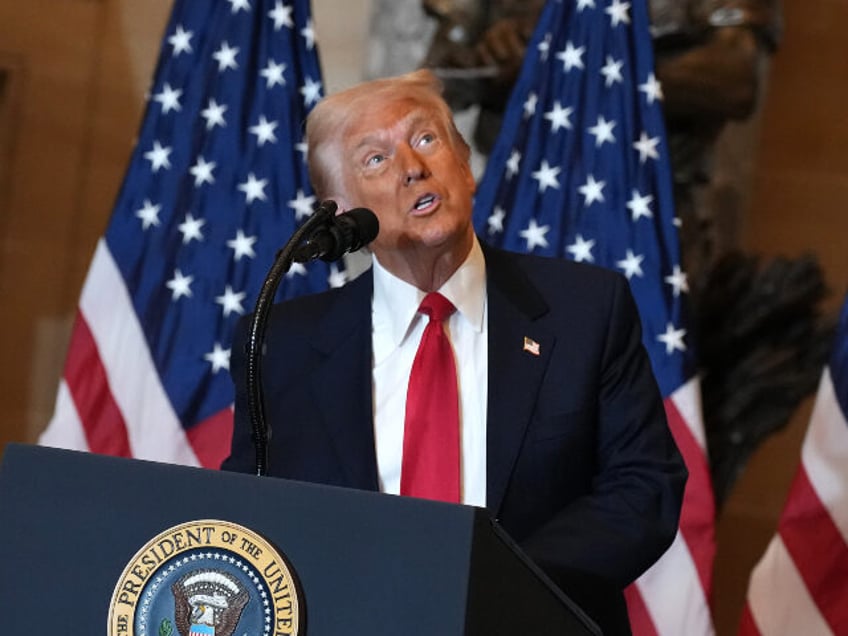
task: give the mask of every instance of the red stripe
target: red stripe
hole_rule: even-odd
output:
[[[737,636],[762,636],[754,620],[749,604],[746,603],[741,617],[739,629]]]
[[[229,455],[233,428],[233,413],[231,407],[223,409],[186,431],[187,438],[202,466],[206,468],[218,469],[225,458]]]
[[[64,376],[81,421],[91,452],[124,457],[131,457],[131,453],[126,424],[112,394],[106,371],[101,361],[97,347],[89,327],[82,314],[78,311],[72,335],[64,371]]]
[[[658,636],[657,630],[652,620],[648,609],[636,584],[634,583],[625,588],[624,594],[627,605],[630,623],[633,636]]]
[[[848,604],[845,599],[848,586],[848,546],[813,487],[802,464],[796,476],[780,521],[778,531],[816,605],[835,634],[848,634]]]
[[[670,429],[689,471],[689,477],[685,489],[680,522],[680,530],[692,556],[708,605],[711,597],[712,568],[715,552],[714,518],[715,508],[708,463],[704,452],[693,435],[673,401],[669,398],[664,401]]]

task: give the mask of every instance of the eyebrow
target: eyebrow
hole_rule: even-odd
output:
[[[396,123],[393,127],[400,126],[406,126],[410,128],[415,128],[423,122],[431,120],[435,121],[435,117],[431,116],[424,108],[416,108]],[[383,128],[376,132],[369,133],[364,137],[353,147],[353,152],[358,151],[364,147],[381,142],[386,135],[387,129]]]

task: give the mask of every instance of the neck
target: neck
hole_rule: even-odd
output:
[[[381,265],[395,276],[425,292],[437,291],[453,275],[466,259],[473,245],[474,235],[470,235],[452,250],[436,249],[420,246],[407,251],[401,256],[396,254],[374,253]]]

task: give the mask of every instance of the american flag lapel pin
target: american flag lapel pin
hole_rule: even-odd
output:
[[[535,356],[540,356],[540,344],[534,340],[530,338],[525,336],[523,344],[523,350]]]

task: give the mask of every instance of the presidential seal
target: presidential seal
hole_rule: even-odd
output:
[[[294,578],[284,558],[263,538],[245,527],[225,521],[198,520],[171,527],[150,540],[129,562],[115,588],[110,605],[108,624],[108,636],[225,636],[249,634],[259,636],[296,636],[300,633],[300,601]]]

